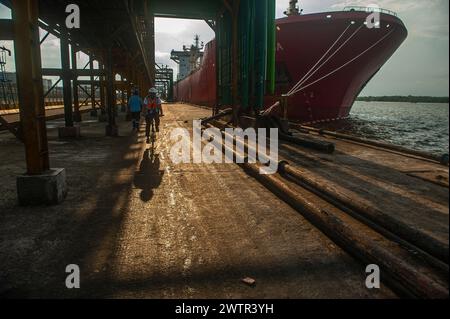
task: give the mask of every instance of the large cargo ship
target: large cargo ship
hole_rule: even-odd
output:
[[[340,11],[310,14],[303,14],[296,6],[296,1],[291,1],[291,6],[286,13],[287,17],[276,20],[277,38],[276,63],[276,91],[274,96],[265,96],[265,107],[269,107],[283,95],[288,94],[288,119],[295,121],[310,123],[343,119],[348,117],[355,100],[367,84],[396,51],[407,37],[407,28],[394,12],[376,8],[348,7]],[[181,77],[174,87],[174,96],[177,101],[213,107],[216,103],[215,40],[206,44],[204,52],[199,51],[198,43],[191,48],[193,54],[189,55],[190,65],[196,65],[186,77]],[[184,52],[191,52],[188,48]]]

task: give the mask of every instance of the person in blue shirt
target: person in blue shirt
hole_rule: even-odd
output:
[[[139,131],[140,121],[141,114],[143,106],[143,102],[140,96],[139,97],[139,92],[136,90],[130,98],[128,104],[128,106],[132,115],[133,125],[133,131]]]

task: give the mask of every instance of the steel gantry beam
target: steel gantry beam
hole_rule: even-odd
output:
[[[155,85],[158,90],[159,90],[163,97],[165,99],[169,102],[173,102],[173,76],[174,74],[173,69],[168,68],[168,66],[163,66],[156,64]]]
[[[69,69],[65,72],[71,77],[79,77],[100,76],[105,76],[106,74],[105,70],[99,69],[81,69],[73,70]],[[53,68],[44,68],[41,73],[45,76],[57,76],[62,77],[64,70]]]
[[[61,78],[64,87],[65,113],[66,127],[72,127],[74,120],[79,120],[77,109],[77,78],[82,77],[99,77],[101,82],[100,93],[104,114],[116,114],[109,112],[110,101],[116,99],[105,90],[114,86],[112,76],[108,76],[107,71],[112,70],[113,74],[119,73],[122,77],[132,66],[128,65],[134,57],[135,68],[139,68],[141,63],[144,67],[141,82],[142,88],[151,86],[154,81],[154,69],[149,61],[154,60],[154,22],[147,1],[125,1],[119,0],[107,2],[96,0],[91,1],[47,0],[40,0],[37,5],[40,10],[38,26],[47,32],[42,40],[46,39],[50,33],[61,40],[61,69],[44,69],[42,73],[46,76],[57,76]],[[69,46],[83,52],[87,53],[101,64],[99,70],[95,70],[91,67],[80,70],[75,67],[70,68],[70,56],[75,61],[76,55],[68,50]],[[68,4],[77,4],[81,11],[81,28],[68,30],[65,26],[65,19],[67,15],[65,9]],[[1,20],[1,36],[10,39],[14,38],[10,31],[11,22],[7,20]],[[111,47],[112,57],[108,64],[106,51],[106,47]],[[0,2],[11,8],[12,1],[0,0]],[[109,119],[108,126],[115,121]],[[95,98],[95,94],[91,91],[91,96]],[[91,100],[91,104],[95,107],[95,102]]]
[[[0,19],[0,40],[4,40],[6,41],[10,40],[10,41],[14,40],[14,30],[13,21],[9,19]]]
[[[153,11],[156,17],[160,17],[175,18],[192,19],[205,20],[215,19],[218,11],[221,6],[221,0],[172,0],[168,1],[160,0],[151,0],[153,7]]]
[[[152,86],[154,79],[154,16],[149,8],[148,9],[147,3],[141,2],[139,8],[137,5],[138,1],[128,0],[123,0],[132,26],[132,30],[139,46],[140,54],[143,58],[143,61],[148,84]]]

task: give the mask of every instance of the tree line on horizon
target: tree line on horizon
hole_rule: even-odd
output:
[[[449,103],[449,97],[443,97],[421,96],[368,96],[358,97],[356,101],[373,102],[398,102],[419,103]]]

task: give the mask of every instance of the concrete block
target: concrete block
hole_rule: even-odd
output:
[[[78,126],[74,126],[72,127],[60,127],[58,130],[59,139],[60,138],[79,138],[81,135],[80,127]]]
[[[107,125],[105,128],[106,137],[107,136],[114,137],[118,137],[119,135],[118,128],[117,126],[113,126]]]
[[[247,277],[243,279],[242,278],[242,282],[249,286],[255,286],[256,282],[256,280],[252,278],[248,277]]]
[[[17,177],[17,186],[18,200],[20,205],[25,206],[50,205],[55,205],[61,203],[65,198],[67,194],[66,173],[65,169],[50,169],[52,170],[39,175],[22,175]]]

